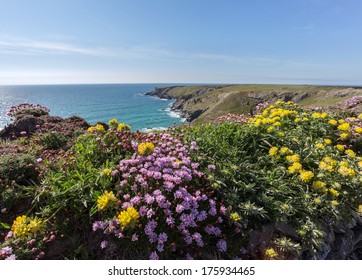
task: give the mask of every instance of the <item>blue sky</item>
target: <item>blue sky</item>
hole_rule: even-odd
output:
[[[300,84],[333,84],[362,85],[362,1],[358,0],[175,0],[64,0],[0,0],[0,84],[49,84],[72,83],[273,83]]]

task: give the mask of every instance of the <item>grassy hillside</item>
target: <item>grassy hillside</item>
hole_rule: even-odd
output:
[[[202,123],[209,122],[222,115],[227,113],[242,114],[248,114],[254,111],[257,104],[264,102],[268,102],[272,103],[278,100],[291,101],[298,103],[301,107],[316,106],[320,106],[324,107],[336,104],[354,96],[362,95],[362,89],[356,88],[329,86],[295,85],[258,85],[247,84],[243,85],[207,85],[181,86],[171,87],[166,91],[169,98],[173,98],[177,100],[173,108],[184,112],[186,116],[191,116],[195,111],[199,113],[196,118],[191,118],[193,123]]]

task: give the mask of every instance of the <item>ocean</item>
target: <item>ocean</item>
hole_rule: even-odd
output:
[[[156,87],[161,86],[168,86],[165,84],[89,84],[87,85],[44,85],[0,86],[0,129],[10,122],[7,112],[11,106],[24,103],[40,104],[50,109],[50,114],[55,116],[68,117],[75,115],[82,117],[91,124],[93,124],[98,121],[106,122],[113,118],[117,118],[119,122],[128,123],[131,127],[132,131],[139,130],[144,131],[148,131],[152,129],[163,129],[174,124],[181,124],[184,120],[179,115],[169,109],[175,100],[164,100],[144,95],[144,93],[151,91]]]

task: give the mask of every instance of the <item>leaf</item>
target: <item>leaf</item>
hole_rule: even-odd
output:
[[[1,222],[0,223],[0,228],[9,229],[10,229],[10,226],[8,224]]]

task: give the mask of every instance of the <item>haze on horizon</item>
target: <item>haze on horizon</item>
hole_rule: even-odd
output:
[[[303,0],[299,1],[281,0],[226,0],[195,0],[170,1],[166,0],[109,0],[105,1],[89,0],[65,0],[59,1],[37,0],[19,0],[1,1],[0,20],[0,85],[23,84],[70,84],[93,83],[251,83],[347,85],[362,85],[362,57],[361,53],[362,37],[362,0]]]

